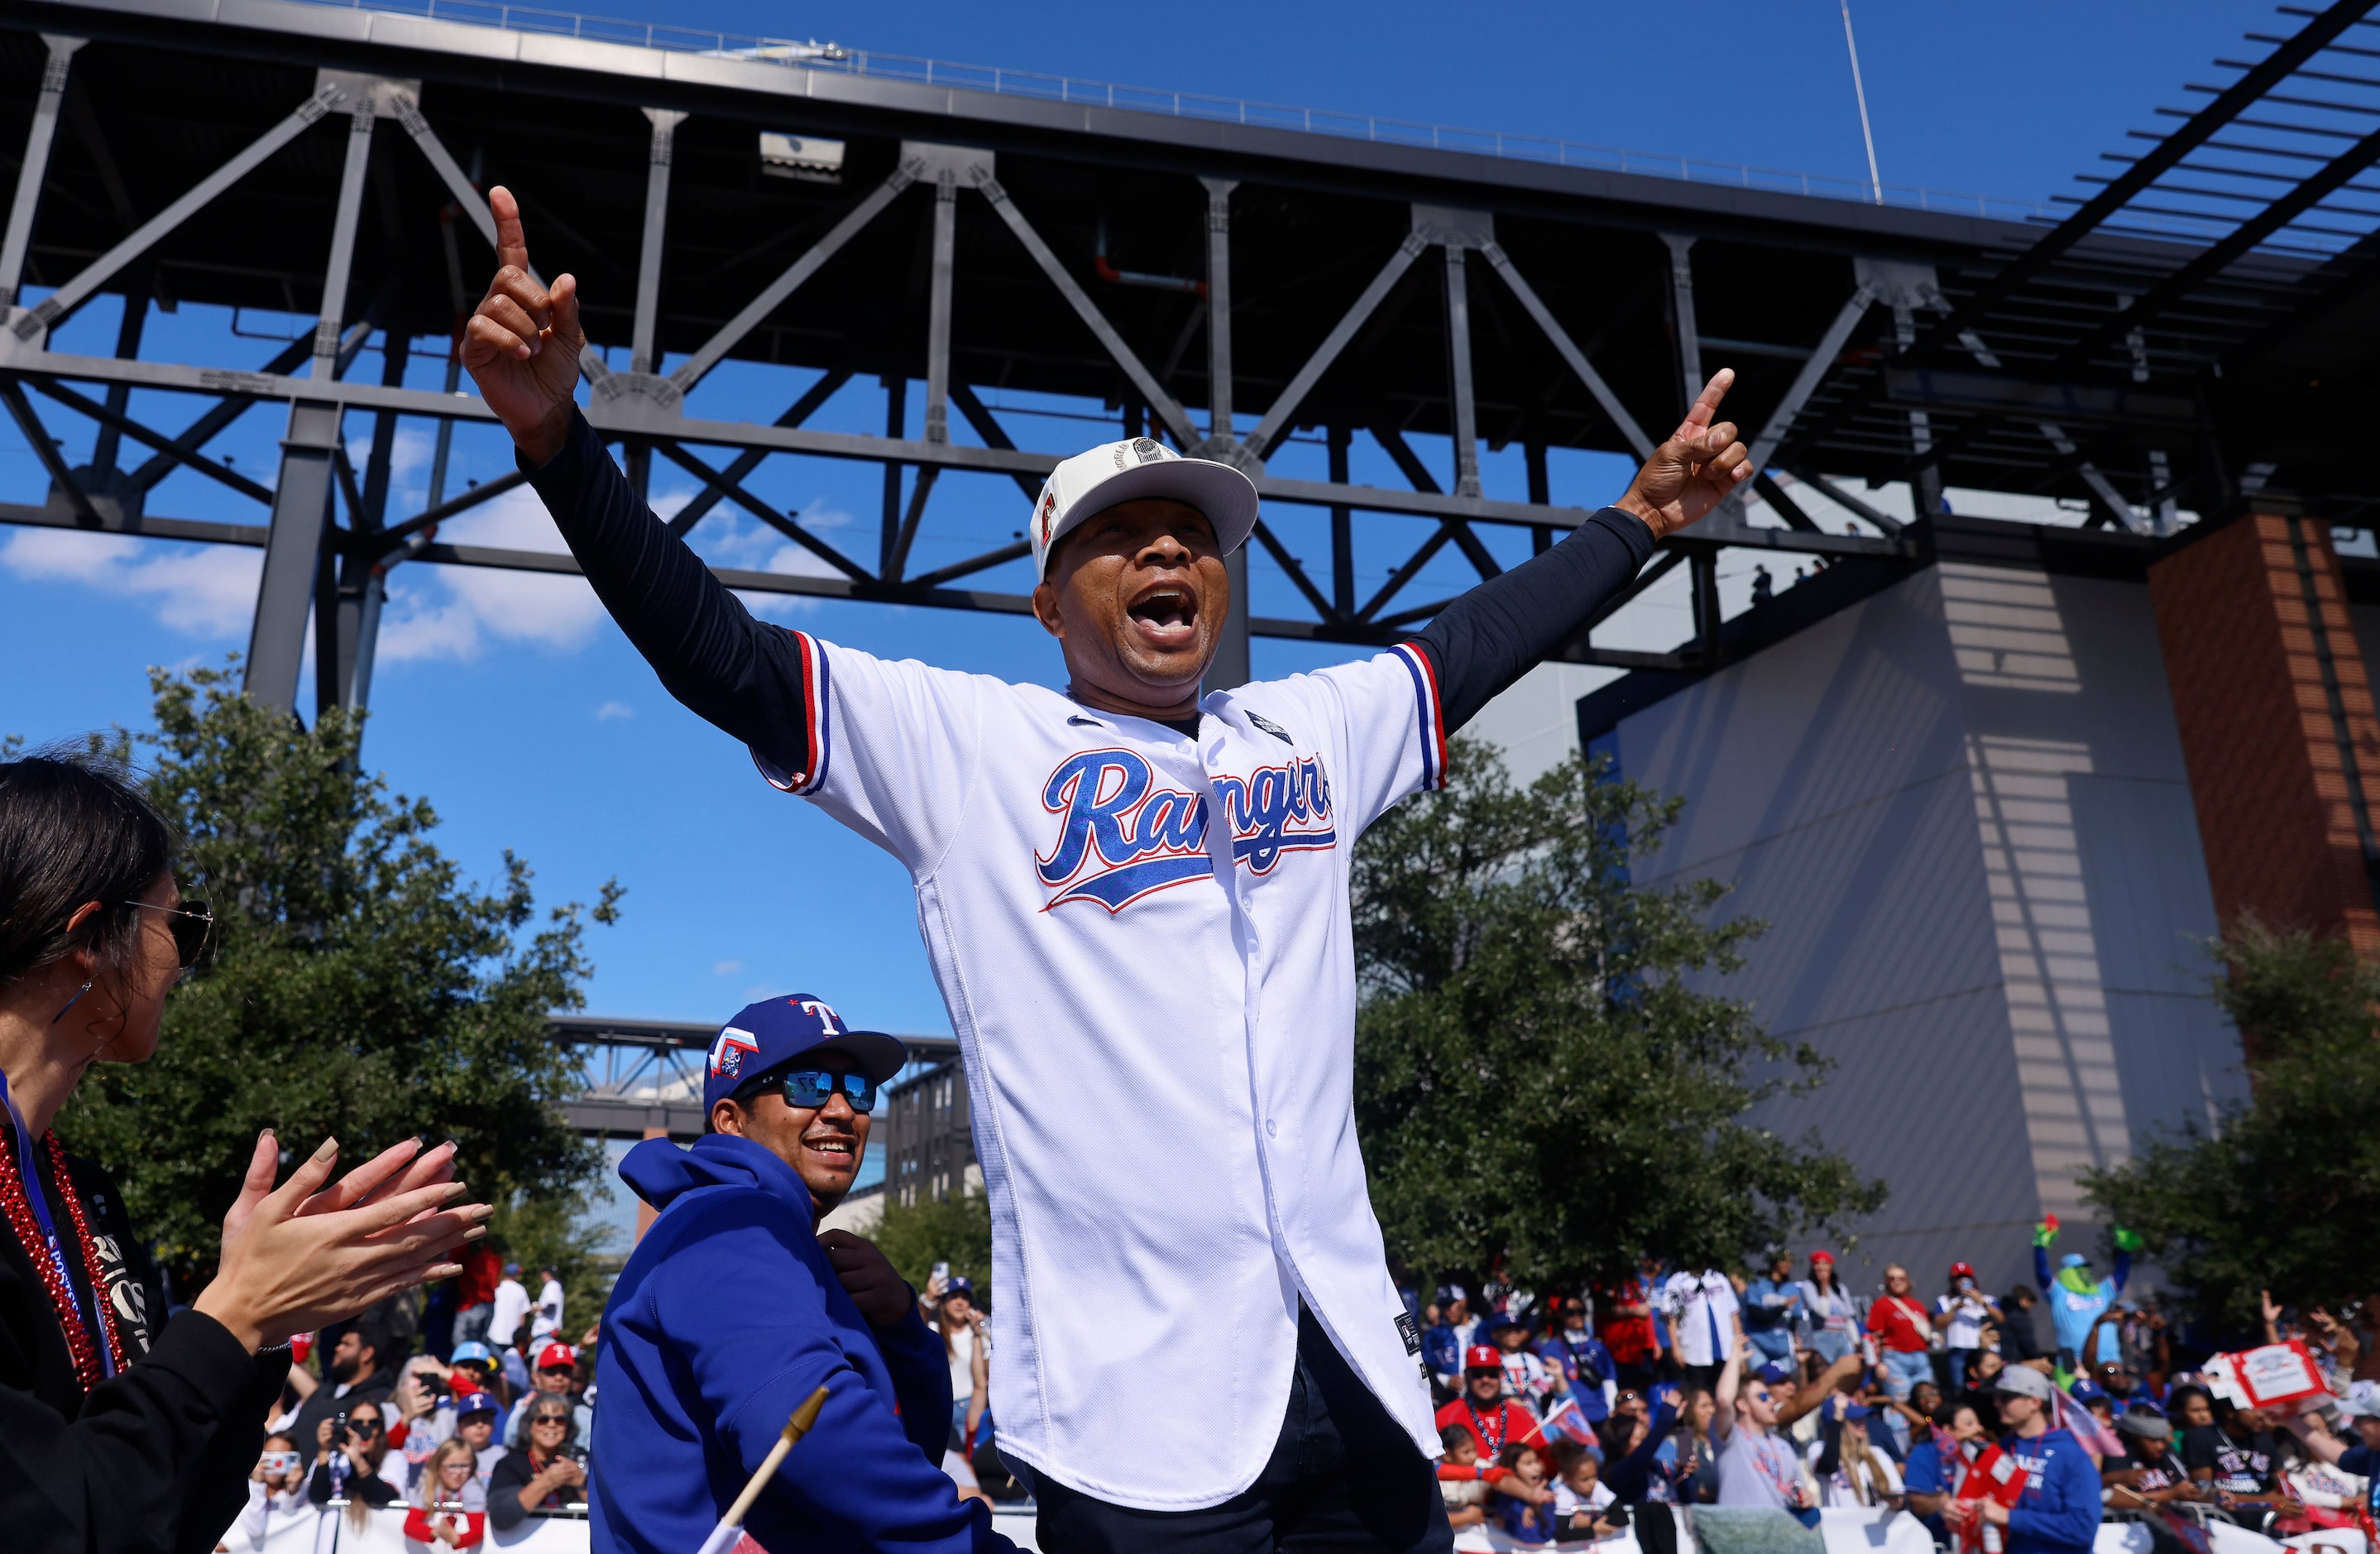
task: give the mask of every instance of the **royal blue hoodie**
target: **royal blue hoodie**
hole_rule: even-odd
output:
[[[2009,1510],[2007,1554],[2086,1554],[2093,1547],[2105,1507],[2098,1467],[2070,1431],[2055,1427],[2034,1438],[2008,1437],[2001,1447],[2027,1470],[2028,1479],[2018,1505]]]
[[[820,1384],[831,1390],[813,1432],[792,1451],[747,1516],[745,1529],[771,1554],[896,1548],[913,1554],[1013,1551],[979,1503],[963,1505],[940,1464],[953,1409],[944,1349],[914,1308],[891,1330],[872,1330],[843,1289],[814,1236],[809,1193],[794,1171],[771,1150],[739,1136],[711,1135],[684,1151],[663,1139],[642,1142],[621,1161],[620,1177],[661,1214],[625,1264],[603,1315],[590,1493],[594,1548],[631,1554],[694,1554],[770,1451],[793,1410]]]

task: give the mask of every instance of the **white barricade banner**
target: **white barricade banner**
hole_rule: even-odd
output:
[[[260,1536],[235,1527],[217,1541],[230,1554],[450,1554],[443,1544],[428,1545],[404,1536],[405,1509],[397,1507],[368,1512],[359,1524],[344,1510],[306,1509],[269,1515]],[[508,1554],[589,1554],[591,1531],[586,1518],[574,1516],[530,1516],[507,1532],[490,1525],[481,1549],[503,1549]]]

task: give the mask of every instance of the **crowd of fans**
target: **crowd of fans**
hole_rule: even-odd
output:
[[[1966,1262],[1952,1263],[1937,1295],[1921,1293],[1907,1269],[1893,1266],[1867,1296],[1843,1289],[1827,1251],[1752,1269],[1667,1269],[1648,1260],[1634,1279],[1568,1296],[1442,1286],[1417,1308],[1445,1454],[1438,1475],[1461,1548],[1599,1542],[1633,1528],[1646,1554],[1670,1554],[1677,1524],[1642,1508],[1704,1505],[1782,1510],[1814,1524],[1823,1509],[1905,1508],[1947,1548],[1965,1518],[2015,1526],[2009,1549],[2086,1548],[2107,1513],[2212,1515],[2278,1537],[2320,1527],[2371,1526],[2380,1467],[2380,1294],[2346,1315],[2266,1308],[2266,1341],[2303,1340],[2338,1402],[2326,1409],[2283,1417],[2228,1402],[2212,1390],[2154,1296],[2126,1300],[2131,1239],[2119,1232],[2113,1269],[2103,1278],[2077,1253],[2051,1264],[2054,1221],[2035,1234],[2037,1285],[1987,1293]],[[2009,1513],[1959,1493],[1975,1462],[1997,1442],[2056,1492]]]
[[[421,1299],[398,1297],[323,1338],[314,1366],[305,1363],[316,1344],[300,1344],[250,1482],[249,1509],[218,1546],[223,1554],[250,1554],[294,1523],[344,1514],[360,1527],[375,1510],[403,1510],[406,1536],[431,1548],[469,1549],[536,1515],[584,1514],[596,1389],[591,1383],[599,1329],[589,1327],[576,1345],[562,1341],[565,1296],[556,1269],[544,1268],[533,1299],[516,1264],[482,1242],[462,1255],[463,1274]]]

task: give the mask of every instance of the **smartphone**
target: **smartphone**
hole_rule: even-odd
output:
[[[951,1265],[947,1260],[936,1262],[932,1267],[929,1277],[932,1281],[946,1284],[951,1273]]]
[[[280,1479],[297,1470],[301,1459],[297,1451],[273,1451],[262,1453],[261,1467],[266,1476],[271,1479]]]

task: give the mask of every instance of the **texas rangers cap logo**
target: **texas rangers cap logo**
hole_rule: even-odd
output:
[[[731,1026],[722,1028],[711,1050],[709,1067],[711,1074],[731,1078],[739,1076],[745,1055],[758,1051],[758,1040],[752,1034]]]

